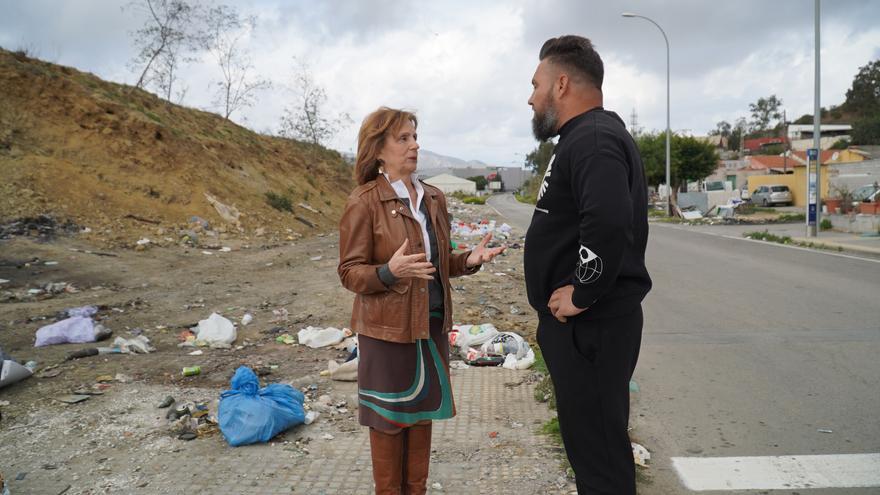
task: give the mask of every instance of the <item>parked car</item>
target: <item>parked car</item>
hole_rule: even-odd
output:
[[[788,186],[784,185],[765,185],[759,187],[752,192],[750,199],[751,203],[763,206],[780,205],[789,205],[793,204],[793,196]]]
[[[858,206],[858,203],[863,202],[871,203],[880,201],[880,186],[878,183],[874,183],[860,187],[854,190],[852,194],[853,206]]]

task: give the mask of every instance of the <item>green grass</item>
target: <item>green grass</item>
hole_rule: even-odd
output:
[[[474,204],[485,205],[486,201],[486,197],[466,196],[461,200],[466,204]]]
[[[769,242],[773,242],[783,244],[793,244],[793,239],[789,236],[780,236],[770,233],[766,231],[761,231],[747,232],[743,234],[744,237],[756,240],[760,240]]]
[[[532,204],[536,204],[537,198],[535,195],[527,194],[522,194],[518,193],[514,195],[517,200],[522,203]]]
[[[788,223],[803,222],[807,219],[804,213],[799,213],[791,214],[785,213],[777,217],[776,221],[782,223]]]

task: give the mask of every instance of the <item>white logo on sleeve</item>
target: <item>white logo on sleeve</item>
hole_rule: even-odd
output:
[[[581,245],[579,251],[579,259],[576,270],[576,275],[579,281],[583,284],[587,284],[595,282],[601,276],[603,268],[603,263],[601,258],[585,246]]]
[[[549,179],[551,176],[552,166],[555,159],[555,153],[551,158],[548,164],[543,178],[542,183],[538,192],[537,201],[539,201],[546,192],[549,186]]]

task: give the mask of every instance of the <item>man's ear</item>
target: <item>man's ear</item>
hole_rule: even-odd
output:
[[[570,88],[571,81],[567,74],[562,72],[557,79],[555,88],[557,94],[560,98],[567,94]]]

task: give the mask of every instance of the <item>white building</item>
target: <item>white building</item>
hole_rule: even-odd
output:
[[[425,182],[440,189],[445,194],[456,192],[461,192],[472,195],[476,194],[476,182],[466,179],[460,178],[450,174],[441,174],[425,179]]]

